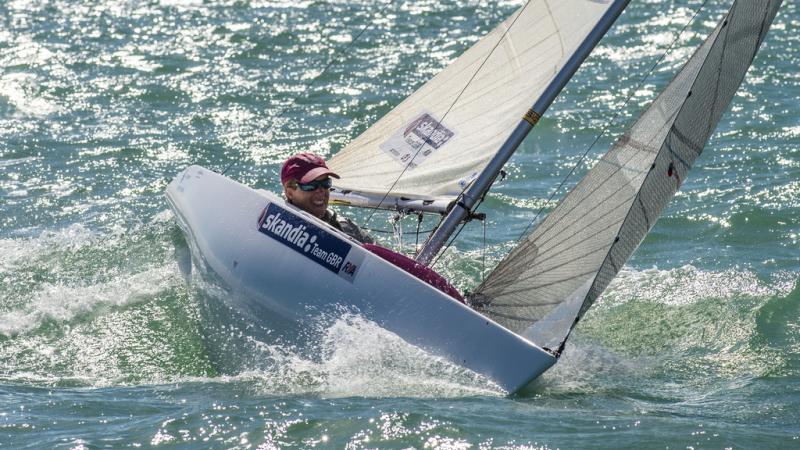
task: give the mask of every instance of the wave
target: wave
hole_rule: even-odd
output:
[[[502,389],[485,377],[419,349],[344,305],[335,305],[318,311],[313,320],[290,326],[280,320],[276,323],[266,322],[264,316],[254,323],[242,309],[231,307],[227,297],[236,294],[226,291],[211,278],[200,274],[201,270],[193,270],[192,295],[200,313],[206,351],[218,372],[224,376],[243,377],[253,380],[258,395],[311,394],[323,397],[365,396],[370,397],[459,397],[475,395],[503,395]]]
[[[60,282],[43,284],[22,307],[0,313],[0,334],[12,336],[33,331],[46,322],[69,322],[77,317],[86,316],[101,307],[120,307],[151,297],[175,285],[179,279],[176,275],[176,265],[167,265],[131,274],[126,274],[108,282],[85,285],[70,285]]]
[[[792,272],[776,273],[769,279],[758,278],[752,271],[733,269],[716,272],[686,266],[669,270],[624,271],[578,326],[559,364],[544,376],[545,386],[558,392],[589,391],[599,388],[611,390],[622,389],[630,393],[640,391],[641,395],[671,398],[727,388],[778,374],[799,373],[797,352],[800,333],[793,325],[800,317],[800,276]],[[670,389],[678,385],[686,389]]]
[[[59,232],[45,232],[35,238],[3,239],[0,245],[5,254],[0,276],[11,281],[0,288],[0,378],[9,382],[39,385],[96,386],[190,382],[197,380],[246,384],[259,395],[299,394],[326,397],[434,397],[503,396],[503,392],[489,380],[422,351],[352,312],[343,311],[303,330],[315,343],[311,350],[301,350],[297,343],[252,338],[245,326],[230,327],[240,319],[231,315],[223,325],[200,314],[204,294],[185,282],[178,256],[186,252],[186,244],[168,214],[159,214],[149,224],[103,233],[75,225]],[[560,361],[522,396],[559,396],[601,391],[624,392],[628,395],[661,398],[663,387],[682,382],[699,392],[760,378],[799,372],[800,337],[794,323],[798,322],[798,274],[787,270],[766,278],[746,269],[707,270],[687,266],[666,270],[624,270],[580,324]],[[219,347],[234,363],[219,362],[213,347]],[[461,255],[470,260],[471,253],[459,254],[444,267],[455,270]],[[470,274],[454,281],[468,286]]]

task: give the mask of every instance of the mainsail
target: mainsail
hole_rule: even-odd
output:
[[[559,352],[575,324],[608,285],[652,227],[666,204],[674,195],[731,101],[767,32],[780,4],[781,0],[736,0],[726,16],[662,93],[639,119],[542,222],[487,278],[472,297],[476,307],[485,315],[543,347]]]
[[[386,193],[394,197],[444,199],[444,204],[453,199],[480,173],[496,153],[526,110],[540,98],[556,76],[607,12],[628,0],[530,0],[510,17],[333,157],[329,165],[343,178],[335,183],[339,189],[374,195],[380,200]]]

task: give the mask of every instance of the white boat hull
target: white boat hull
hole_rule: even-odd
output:
[[[279,333],[301,327],[323,311],[330,312],[337,306],[356,312],[421,349],[486,376],[510,393],[520,390],[554,364],[557,358],[527,340],[513,333],[452,298],[366,250],[353,240],[318,219],[298,210],[270,192],[252,189],[199,166],[191,166],[177,176],[167,189],[167,197],[190,244],[194,258],[200,261],[220,279],[233,294],[228,300],[242,315]]]

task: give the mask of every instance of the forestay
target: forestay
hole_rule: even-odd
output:
[[[540,96],[566,62],[612,4],[612,0],[530,0],[499,26],[333,157],[329,165],[343,178],[336,181],[337,188],[375,195],[380,200],[388,192],[394,197],[453,199],[477,176],[500,147],[525,112]]]
[[[496,269],[477,290],[472,300],[485,315],[543,347],[559,353],[571,330],[586,310],[601,294],[654,224],[665,205],[677,190],[728,106],[761,44],[781,2],[764,0],[737,0],[727,15],[663,92],[642,116],[543,221]]]

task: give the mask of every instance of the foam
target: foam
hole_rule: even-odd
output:
[[[327,376],[324,391],[325,395],[340,397],[356,395],[381,396],[445,397],[471,395],[496,395],[502,392],[487,379],[468,370],[431,355],[409,344],[396,335],[381,328],[377,325],[358,316],[345,316],[334,323],[326,332],[322,347],[325,358],[323,364]]]
[[[430,398],[476,396],[503,396],[504,392],[489,380],[475,373],[427,353],[409,344],[396,335],[357,315],[345,314],[328,327],[319,330],[319,347],[309,354],[295,350],[289,346],[253,341],[256,361],[269,361],[266,367],[243,371],[234,377],[221,377],[220,381],[231,382],[247,381],[262,395],[312,394],[327,398],[337,398],[357,396],[376,397],[405,397]]]
[[[0,239],[0,252],[3,256],[0,260],[0,273],[10,270],[21,262],[27,262],[46,252],[56,250],[77,250],[96,243],[100,235],[77,223],[58,231],[44,231],[37,237],[11,238]]]
[[[13,73],[0,77],[0,95],[6,97],[11,104],[21,113],[25,115],[40,117],[44,117],[59,110],[59,107],[54,103],[44,98],[33,95],[35,91],[34,87],[37,83],[36,77],[31,74]],[[48,54],[47,50],[43,48],[33,49],[28,49],[25,45],[14,50],[19,52],[21,61],[30,58],[39,59],[41,56],[33,56],[43,53]],[[50,55],[42,56],[46,59]]]
[[[34,294],[32,300],[21,308],[0,313],[0,333],[11,336],[32,331],[47,321],[66,322],[78,316],[92,311],[99,306],[120,306],[132,303],[155,294],[174,285],[180,278],[175,276],[178,272],[176,264],[168,264],[137,273],[124,275],[105,283],[84,285],[80,284],[72,285],[62,282],[44,284],[38,292]]]

